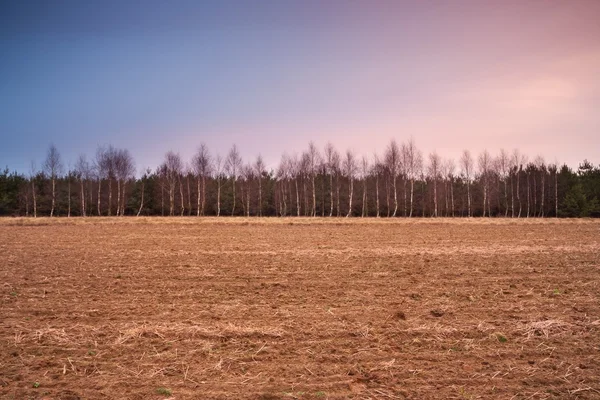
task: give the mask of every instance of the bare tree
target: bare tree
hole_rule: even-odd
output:
[[[197,216],[204,215],[206,200],[206,181],[212,172],[212,160],[207,146],[203,143],[202,143],[193,157],[192,161],[192,165],[197,178],[197,187],[198,191],[197,196]]]
[[[320,156],[317,148],[313,142],[311,141],[308,148],[308,170],[311,183],[312,187],[312,208],[311,215],[316,218],[316,197],[315,180],[319,165],[320,161]]]
[[[535,160],[534,163],[536,167],[540,174],[541,186],[541,197],[540,210],[538,216],[542,218],[544,217],[544,211],[545,189],[545,177],[547,170],[544,158],[540,155],[538,155]]]
[[[251,190],[252,182],[254,179],[254,169],[252,164],[247,164],[242,166],[241,172],[242,180],[242,202],[246,217],[249,217],[251,212],[250,207]]]
[[[336,213],[337,217],[341,217],[340,204],[340,190],[341,184],[340,180],[341,176],[341,156],[336,150],[333,154],[331,161],[331,168],[334,172],[336,176]]]
[[[516,217],[520,218],[522,213],[522,205],[520,195],[520,174],[523,168],[527,161],[525,156],[521,155],[518,149],[514,149],[511,160],[511,163],[514,169],[517,178],[516,187],[517,200],[519,207],[518,216]]]
[[[369,163],[367,158],[363,156],[361,162],[361,177],[363,184],[362,208],[361,218],[362,216],[363,218],[368,215],[367,198],[367,180],[369,175],[370,169]]]
[[[380,161],[379,156],[375,153],[373,157],[373,162],[371,172],[375,177],[375,187],[376,191],[375,195],[376,199],[376,217],[379,218],[380,216],[380,204],[379,185],[380,177],[383,173],[384,168]]]
[[[50,216],[52,217],[54,213],[56,201],[56,181],[58,177],[62,174],[63,170],[63,166],[60,155],[54,144],[51,144],[48,150],[46,159],[44,163],[44,169],[46,173],[51,179],[52,191],[52,196],[51,209]]]
[[[449,182],[450,189],[451,207],[451,216],[454,217],[455,215],[454,189],[454,175],[456,167],[453,159],[448,159],[446,162],[446,166],[447,178]]]
[[[298,182],[302,174],[302,166],[297,154],[290,157],[286,153],[282,159],[282,168],[281,173],[283,177],[284,183],[286,179],[292,179],[294,182],[295,189],[296,209],[296,213],[298,217],[301,215],[301,204],[299,194],[299,187]],[[291,197],[292,195],[290,190],[290,207],[292,210],[293,215],[293,210],[291,202]]]
[[[108,216],[112,215],[112,182],[116,177],[116,172],[118,157],[118,152],[111,144],[107,148],[99,147],[96,154],[96,166],[98,182],[98,215],[101,215],[100,203],[101,191],[101,183],[102,179],[106,179],[108,184]]]
[[[80,184],[80,194],[81,210],[81,214],[84,218],[86,216],[85,195],[85,185],[86,181],[89,177],[90,167],[85,155],[81,154],[78,158],[75,166],[76,176],[78,177]]]
[[[429,175],[433,182],[434,196],[434,209],[433,216],[436,217],[438,216],[438,206],[437,185],[437,181],[440,175],[441,165],[442,167],[442,161],[439,155],[435,151],[429,155],[429,167],[428,169]]]
[[[36,162],[32,160],[30,164],[30,179],[32,192],[33,208],[33,214],[34,218],[37,218],[37,198],[36,194],[35,183],[37,175],[37,168],[35,163]]]
[[[221,155],[217,154],[214,164],[214,169],[215,179],[217,182],[217,217],[219,217],[221,213],[221,184],[223,173],[224,173],[223,168],[223,160]]]
[[[98,184],[97,205],[97,212],[98,216],[102,216],[101,205],[101,193],[102,181],[107,175],[107,170],[106,159],[104,154],[106,150],[102,147],[98,147],[96,151],[96,157],[94,161],[94,168],[95,176],[97,180]]]
[[[509,204],[508,203],[508,189],[507,182],[510,171],[510,158],[505,149],[501,149],[498,157],[496,161],[500,178],[503,183],[504,187],[505,213],[505,217],[508,217]]]
[[[349,181],[349,208],[346,217],[350,217],[352,213],[353,188],[354,180],[357,170],[356,157],[352,151],[348,150],[346,153],[346,157],[344,158],[343,165],[344,172]]]
[[[75,174],[75,173],[71,167],[70,162],[67,167],[67,172],[65,177],[67,181],[67,218],[71,218],[71,205],[72,201],[71,197],[71,186],[73,178]]]
[[[331,143],[327,143],[324,150],[324,160],[326,168],[327,174],[329,176],[330,198],[330,209],[329,216],[332,217],[334,208],[334,191],[333,178],[336,172],[334,161],[337,152],[334,147]],[[337,157],[339,160],[339,155]]]
[[[492,167],[492,160],[490,155],[488,151],[484,150],[480,155],[478,159],[478,163],[479,169],[481,175],[483,190],[483,218],[486,214],[486,205],[488,212],[488,216],[490,216],[489,197],[489,185],[490,171]]]
[[[261,217],[263,208],[262,191],[262,186],[263,176],[265,172],[265,165],[262,156],[259,154],[254,164],[254,169],[258,182],[258,216]]]
[[[294,168],[296,163],[290,161],[290,159],[287,153],[283,153],[279,166],[277,170],[277,178],[279,190],[279,196],[280,202],[279,213],[282,217],[287,215],[287,198],[286,187],[294,172],[289,169]],[[298,212],[298,216],[300,215],[299,202],[297,201]],[[298,195],[298,190],[296,190],[296,194]],[[291,207],[291,199],[290,201],[290,209]],[[297,189],[297,182],[296,187]],[[291,192],[290,195],[291,198]]]
[[[136,216],[139,217],[143,209],[144,205],[145,184],[151,172],[150,168],[146,168],[141,178],[141,197],[140,206],[139,208]]]
[[[411,137],[407,143],[403,145],[402,150],[404,154],[403,157],[405,165],[405,169],[408,179],[410,179],[410,204],[409,217],[413,216],[414,184],[415,180],[418,176],[421,169],[423,160],[422,157],[422,153],[417,149],[413,138]]]
[[[548,168],[549,172],[553,174],[554,178],[554,197],[555,205],[554,203],[555,213],[555,218],[558,218],[558,163],[556,160],[554,163],[549,165]]]
[[[390,177],[392,181],[393,192],[394,200],[394,209],[392,217],[396,217],[398,208],[397,187],[397,182],[398,174],[400,167],[401,158],[400,149],[396,141],[392,139],[386,149],[385,156],[385,162],[387,167],[390,172]]]
[[[165,177],[168,189],[169,197],[169,216],[173,216],[175,209],[175,193],[177,186],[178,181],[182,171],[183,165],[182,160],[179,154],[172,151],[166,152],[165,159],[163,165],[164,165]]]
[[[233,216],[235,212],[236,200],[236,183],[239,175],[241,171],[242,164],[242,160],[237,147],[234,143],[228,154],[227,158],[225,162],[225,169],[232,180],[233,196],[233,202],[231,215]]]
[[[307,180],[310,184],[310,156],[307,152],[303,152],[299,159],[298,170],[298,178],[302,178],[302,188],[304,207],[304,215],[307,216],[312,215],[312,207],[309,206],[309,199],[307,185]]]
[[[113,157],[114,157],[114,165],[115,175],[117,182],[117,190],[118,194],[117,199],[117,216],[123,216],[125,212],[126,196],[126,186],[128,181],[135,176],[135,164],[133,158],[127,149],[115,150]]]
[[[471,197],[470,188],[473,172],[473,168],[474,162],[470,152],[468,150],[464,150],[460,161],[462,172],[465,178],[467,185],[467,195],[468,213],[468,217],[472,217],[471,202]]]

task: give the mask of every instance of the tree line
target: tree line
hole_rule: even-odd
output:
[[[111,146],[99,147],[92,158],[80,155],[73,166],[66,168],[58,150],[53,144],[49,146],[46,157],[39,169],[32,163],[28,174],[10,172],[8,167],[0,173],[0,215],[23,216],[123,216],[127,215],[192,216],[237,216],[406,217],[494,217],[519,218],[544,217],[600,217],[600,167],[584,160],[575,171],[566,165],[546,162],[541,156],[529,158],[516,149],[511,152],[500,150],[495,156],[486,150],[476,156],[466,149],[458,160],[444,158],[436,152],[424,156],[412,139],[402,143],[391,139],[382,154],[361,157],[352,151],[340,152],[330,143],[320,150],[312,141],[302,153],[284,154],[276,168],[269,171],[260,155],[251,161],[244,161],[237,146],[233,145],[226,155],[212,154],[206,145],[201,144],[191,160],[185,160],[177,153],[169,151],[156,169],[146,169],[137,178],[134,159],[128,150]]]

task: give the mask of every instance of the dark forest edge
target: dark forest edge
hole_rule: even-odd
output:
[[[135,163],[128,150],[110,146],[99,148],[93,160],[81,154],[73,168],[65,168],[58,150],[51,144],[40,171],[33,164],[28,175],[11,172],[8,167],[0,173],[0,216],[183,216],[310,216],[333,217],[493,217],[521,218],[544,217],[600,217],[600,167],[584,160],[575,171],[566,165],[548,164],[539,156],[530,161],[516,149],[511,153],[501,150],[496,157],[485,150],[475,159],[469,151],[464,151],[457,165],[452,159],[444,159],[434,152],[425,159],[412,139],[399,145],[392,139],[382,155],[358,158],[351,150],[341,154],[329,143],[321,153],[312,142],[300,156],[284,154],[277,169],[268,171],[259,155],[254,162],[244,163],[235,144],[225,157],[212,156],[205,145],[201,145],[191,161],[186,164],[178,153],[168,152],[162,164],[154,170],[145,169],[141,177],[136,177]]]

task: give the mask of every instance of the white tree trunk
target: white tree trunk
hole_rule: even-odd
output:
[[[201,181],[199,177],[197,180],[197,216],[198,218],[201,214]]]
[[[101,216],[101,180],[99,177],[98,182],[98,193],[97,206],[97,210],[98,216]]]
[[[261,217],[262,217],[262,178],[260,175],[258,178],[259,187],[258,198],[258,216]]]
[[[37,202],[35,188],[35,183],[33,179],[32,180],[32,189],[33,207],[33,212],[34,218],[37,218]]]
[[[394,210],[392,216],[392,217],[396,217],[398,207],[397,194],[397,178],[394,174],[393,178],[393,182],[394,200]]]
[[[438,216],[438,211],[437,186],[437,180],[438,179],[434,178],[434,211],[433,216],[436,217]]]
[[[312,216],[315,217],[316,217],[316,198],[315,181],[315,177],[313,173],[312,176],[312,195],[313,199],[312,212]]]
[[[297,212],[297,216],[300,217],[301,213],[301,208],[300,203],[298,186],[298,182],[297,178],[294,180],[295,184],[296,200]]]
[[[411,182],[410,197],[410,208],[409,217],[412,217],[413,213],[413,209],[414,191],[414,178],[411,178]]]
[[[68,180],[68,210],[67,217],[70,218],[71,214],[71,178],[69,175]]]
[[[235,212],[236,198],[236,178],[234,177],[232,178],[233,188],[233,200],[232,211],[231,215],[233,216]]]
[[[137,217],[139,217],[143,208],[144,202],[144,196],[145,184],[145,180],[142,180],[141,196],[141,200],[139,209],[137,213]]]
[[[52,177],[52,193],[51,210],[50,217],[53,217],[54,213],[55,203],[55,179],[56,178]]]
[[[468,217],[470,217],[472,216],[471,209],[471,205],[470,186],[470,179],[467,179],[467,193],[468,213]]]
[[[108,180],[108,189],[109,193],[108,206],[108,216],[111,216],[112,198],[112,180],[110,177]]]
[[[221,194],[221,180],[219,179],[217,179],[218,188],[217,199],[217,217],[221,216],[220,215],[221,208],[220,206],[221,200],[220,202]]]
[[[353,190],[353,180],[351,177],[350,181],[349,196],[349,209],[347,214],[346,217],[350,217],[350,216],[352,212],[352,208]]]
[[[333,173],[331,173],[330,176],[330,212],[329,217],[332,217],[333,215],[334,204],[333,189]]]
[[[380,208],[379,189],[379,174],[376,174],[376,204],[377,212],[376,217],[379,218],[380,216]]]
[[[544,200],[545,190],[544,192],[545,186],[545,172],[543,171],[541,171],[541,198],[540,211],[539,215],[542,219],[544,216]]]
[[[84,184],[84,180],[82,178],[80,181],[81,199],[81,216],[85,217],[86,216],[85,201]]]
[[[367,181],[366,177],[364,177],[363,182],[363,190],[362,209],[362,213],[361,217],[365,218],[366,212],[367,202],[366,181]]]

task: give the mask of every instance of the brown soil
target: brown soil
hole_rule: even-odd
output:
[[[600,399],[600,222],[581,220],[387,220],[131,218],[93,219],[2,219],[0,223],[0,397],[8,399],[170,398],[183,399],[376,399],[540,399]]]

